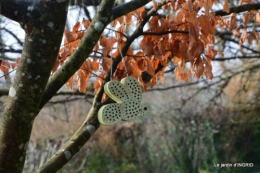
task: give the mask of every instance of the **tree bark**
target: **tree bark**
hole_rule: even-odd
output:
[[[68,5],[69,0],[62,2],[53,1],[43,2],[26,7],[28,1],[2,1],[1,11],[8,17],[20,23],[24,29],[26,33],[22,56],[18,65],[14,80],[10,88],[7,104],[3,113],[2,118],[0,136],[0,173],[18,173],[22,171],[26,155],[26,151],[34,119],[39,112],[38,108],[53,65],[56,59],[65,25]],[[21,12],[26,14],[18,14]]]

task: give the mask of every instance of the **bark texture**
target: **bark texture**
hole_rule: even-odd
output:
[[[39,105],[52,68],[57,56],[65,24],[68,4],[68,1],[59,2],[55,1],[42,2],[35,4],[28,4],[28,1],[2,1],[1,10],[5,16],[20,23],[26,33],[22,56],[15,75],[14,80],[9,90],[8,102],[2,115],[0,138],[0,173],[18,173],[22,171],[26,155],[26,151],[34,119],[39,111]]]

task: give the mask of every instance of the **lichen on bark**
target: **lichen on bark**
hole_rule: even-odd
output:
[[[55,47],[59,47],[61,40],[65,24],[68,4],[68,1],[61,3],[51,1],[51,2],[43,4],[41,3],[37,4],[35,10],[26,17],[23,14],[15,18],[18,22],[23,24],[26,34],[22,55],[19,63],[16,72],[9,94],[8,101],[2,116],[0,140],[0,173],[17,173],[22,172],[23,167],[26,156],[26,150],[22,146],[29,142],[33,121],[39,111],[39,106],[41,98],[57,55],[58,51],[53,49]],[[24,6],[19,3],[15,4],[16,1],[9,1],[10,4],[8,2],[4,2],[5,5],[10,5],[11,4],[18,8],[21,7],[23,8],[16,11],[25,11]],[[50,28],[47,24],[49,20],[55,22],[54,28]],[[4,13],[13,20],[14,15],[8,16],[8,12]],[[41,16],[47,16],[42,20]]]

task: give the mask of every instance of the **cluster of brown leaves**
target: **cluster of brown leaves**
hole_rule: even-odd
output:
[[[0,71],[2,71],[4,75],[4,79],[7,79],[7,76],[6,76],[8,73],[10,69],[12,69],[16,68],[16,67],[18,64],[20,60],[20,58],[17,58],[16,61],[12,62],[8,62],[7,60],[0,60]]]
[[[77,48],[80,41],[84,34],[84,31],[80,30],[81,26],[85,29],[89,28],[90,23],[91,22],[87,20],[83,20],[80,24],[78,21],[73,27],[72,31],[64,30],[64,46],[60,48],[60,50],[54,66],[52,70],[52,74],[56,71],[58,67],[62,65],[66,59],[70,57],[70,56]],[[80,92],[86,92],[86,88],[88,84],[88,81],[91,76],[92,71],[96,72],[97,70],[98,72],[99,66],[98,59],[95,59],[91,61],[90,59],[86,59],[86,60],[77,72],[77,76],[78,88]],[[70,88],[72,88],[74,79],[74,74],[66,83],[66,85]],[[94,50],[98,50],[98,46],[95,46]]]
[[[176,11],[165,18],[157,16],[153,16],[149,21],[149,29],[146,30],[140,42],[140,51],[136,52],[129,48],[126,54],[118,65],[112,77],[115,80],[120,80],[128,75],[133,76],[138,79],[144,91],[147,86],[153,87],[159,79],[164,83],[164,71],[169,61],[172,61],[176,66],[174,72],[176,80],[182,80],[188,82],[189,77],[194,77],[199,78],[203,75],[210,79],[213,78],[211,61],[215,58],[217,51],[213,49],[214,39],[214,35],[217,25],[220,28],[225,27],[233,32],[234,37],[240,37],[241,46],[247,38],[249,44],[251,44],[253,39],[259,40],[259,35],[256,31],[248,32],[246,26],[252,17],[255,22],[260,23],[260,14],[256,11],[245,12],[242,16],[242,24],[237,27],[237,23],[236,13],[231,13],[229,20],[209,12],[216,0],[177,0],[175,1],[170,1],[161,7],[164,10],[171,10]],[[123,33],[129,26],[134,24],[139,25],[145,15],[144,6],[123,16],[113,21],[110,25],[115,28],[115,37],[108,37],[103,34],[93,49],[93,54],[103,55],[98,58],[87,58],[86,60],[77,72],[77,81],[79,92],[86,92],[88,81],[92,73],[99,71],[99,75],[94,83],[94,87],[96,91],[100,88],[103,79],[107,74],[110,68],[113,58],[122,54],[121,49],[127,39]],[[67,30],[64,31],[64,46],[60,50],[55,64],[52,70],[52,74],[64,63],[77,48],[80,41],[84,34],[84,30],[88,28],[90,23],[87,19],[81,22],[77,22],[74,26],[71,32]],[[12,68],[16,66],[19,60],[13,63],[3,60],[0,65],[0,70],[5,74]],[[149,83],[144,83],[141,76],[144,71],[152,77]],[[228,0],[222,0],[223,11],[229,12]],[[65,83],[70,89],[73,85],[74,75]],[[157,10],[159,6],[155,0],[152,0],[153,10]],[[246,0],[240,0],[240,6]],[[190,63],[190,68],[185,65],[188,62]],[[199,14],[200,9],[204,12]],[[248,4],[253,2],[248,0]],[[160,67],[160,71],[158,73],[158,67]],[[134,17],[136,22],[133,21]]]
[[[133,76],[138,79],[144,91],[147,86],[153,87],[159,79],[164,83],[164,71],[170,59],[177,66],[174,71],[176,80],[180,79],[188,82],[189,77],[194,77],[199,78],[203,75],[210,79],[213,78],[211,61],[215,58],[217,51],[213,49],[214,39],[214,35],[217,25],[221,28],[225,26],[232,31],[235,37],[240,36],[240,44],[242,44],[246,38],[252,42],[252,37],[256,37],[257,42],[259,38],[258,33],[254,31],[248,36],[246,27],[241,25],[237,27],[236,14],[230,14],[229,21],[221,17],[209,12],[216,0],[177,0],[175,1],[170,1],[166,4],[162,6],[162,10],[172,10],[176,12],[169,15],[165,18],[154,16],[149,20],[149,29],[145,31],[146,33],[140,42],[140,51],[136,52],[129,48],[127,54],[118,65],[112,77],[115,80],[120,80],[128,75]],[[103,79],[107,74],[112,62],[112,59],[121,54],[121,49],[125,42],[124,31],[131,25],[133,25],[133,15],[136,19],[136,24],[140,23],[145,15],[144,6],[123,16],[115,20],[111,24],[112,27],[116,27],[115,32],[116,37],[107,37],[104,35],[101,36],[93,51],[98,52],[103,56],[99,59],[87,59],[77,73],[78,81],[78,87],[81,92],[84,92],[92,72],[98,70],[100,65],[102,70],[94,83],[95,92],[100,88]],[[83,35],[83,31],[79,31],[80,23],[76,23],[71,32],[65,30],[64,34],[65,38],[64,45],[60,50],[55,67],[53,69],[54,73],[58,66],[63,64],[63,63],[77,47],[79,42]],[[250,16],[254,15],[254,20],[259,23],[260,17],[259,12],[251,11],[243,14],[243,24],[246,25],[249,21]],[[144,83],[141,76],[142,72],[147,72],[152,78],[149,83]],[[228,0],[222,0],[223,11],[229,12]],[[82,25],[86,30],[90,24],[88,20],[83,20]],[[158,10],[158,3],[154,0],[152,2],[154,10]],[[73,77],[67,82],[67,86],[72,87]],[[159,65],[164,67],[160,71],[156,71]],[[203,13],[198,15],[199,9],[203,9]],[[188,62],[190,63],[190,67],[184,66]],[[188,31],[182,33],[176,32],[176,30],[181,31]],[[240,0],[240,5],[246,0]],[[156,35],[152,33],[163,33],[160,35]],[[116,45],[116,50],[111,49]],[[240,29],[244,30],[240,35]],[[253,2],[248,0],[248,4]]]
[[[144,36],[140,46],[144,53],[151,59],[157,59],[161,60],[165,59],[163,65],[166,65],[169,55],[173,56],[172,61],[177,66],[174,71],[176,80],[180,79],[188,82],[189,76],[194,76],[198,78],[204,74],[207,78],[212,79],[213,76],[212,71],[211,60],[216,56],[216,52],[211,45],[214,43],[214,34],[218,20],[213,14],[209,13],[209,10],[215,1],[211,0],[206,1],[200,0],[195,1],[189,0],[185,1],[181,0],[168,3],[162,8],[165,9],[178,10],[176,14],[170,14],[166,19],[162,18],[160,19],[156,16],[151,19],[149,32],[154,32],[173,31],[172,33],[160,36]],[[204,8],[204,14],[198,16],[198,13],[201,8]],[[188,34],[174,32],[175,30],[184,31],[188,31]],[[190,68],[185,67],[186,62],[190,62]],[[206,51],[204,57],[200,56]]]
[[[219,25],[220,29],[221,28],[225,27],[232,31],[233,35],[235,38],[239,38],[239,44],[242,45],[245,41],[247,38],[248,44],[252,44],[252,41],[254,37],[258,43],[259,39],[259,34],[255,31],[254,30],[249,32],[247,28],[247,25],[250,21],[250,19],[254,20],[256,23],[260,23],[260,13],[254,10],[250,10],[252,11],[248,11],[242,14],[242,21],[240,25],[238,25],[236,24],[240,22],[237,21],[237,15],[236,13],[232,13],[229,17],[229,21],[222,17],[218,17]],[[223,0],[222,2],[223,6],[223,11],[229,13],[230,9],[229,8],[228,2],[227,0]],[[240,0],[238,5],[242,5],[245,1],[246,0]],[[250,0],[246,1],[250,4],[252,4],[252,0]]]

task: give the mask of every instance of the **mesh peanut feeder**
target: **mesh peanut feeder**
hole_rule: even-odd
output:
[[[141,102],[142,98],[142,91],[140,86],[137,80],[133,77],[126,77],[121,80],[121,82],[117,81],[114,80],[107,83],[106,84],[104,88],[106,94],[112,99],[113,99],[116,103],[109,104],[101,107],[101,108],[98,113],[98,118],[100,123],[104,125],[110,125],[115,123],[119,121],[127,121],[132,120],[138,117],[142,117],[151,113],[151,107],[149,103],[143,103]]]

